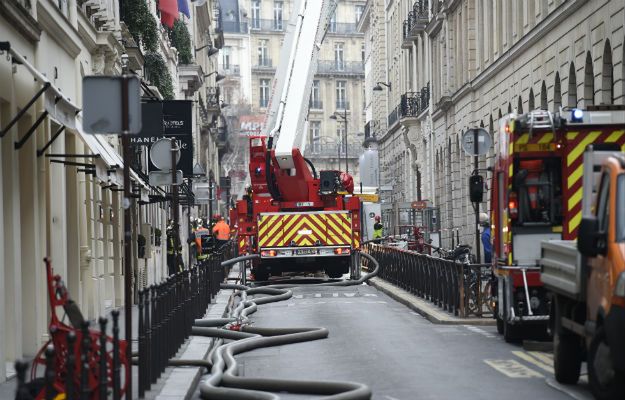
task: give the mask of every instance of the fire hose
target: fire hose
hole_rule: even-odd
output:
[[[201,366],[210,369],[210,374],[200,385],[200,394],[203,399],[246,400],[279,400],[281,397],[271,392],[284,392],[313,395],[322,395],[325,400],[358,400],[371,398],[371,389],[364,384],[352,382],[332,381],[275,379],[244,377],[238,376],[238,366],[235,356],[256,349],[328,338],[329,331],[325,328],[314,327],[308,328],[280,328],[252,327],[248,325],[250,315],[257,311],[259,305],[291,299],[293,293],[291,289],[299,286],[294,284],[282,284],[251,288],[247,286],[235,284],[222,284],[220,288],[237,290],[232,294],[227,318],[207,319],[196,319],[191,335],[217,338],[207,360],[170,360],[169,365]],[[357,280],[350,280],[310,284],[305,287],[323,286],[347,286],[360,285],[378,274],[379,264],[371,255],[362,252],[362,255],[374,264],[374,270]],[[230,265],[253,258],[255,256],[244,256],[227,261],[222,264]],[[250,300],[247,297],[261,294],[268,295]],[[238,304],[234,306],[235,298],[239,298]],[[231,340],[227,344],[224,340]]]

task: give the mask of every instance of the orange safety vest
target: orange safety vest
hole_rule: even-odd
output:
[[[202,236],[207,235],[209,234],[209,230],[205,228],[198,228],[195,233],[196,237],[195,238],[195,242],[197,246],[197,250],[198,254],[202,254]]]
[[[228,225],[222,220],[217,223],[213,228],[213,233],[216,237],[217,240],[221,240],[226,241],[230,239],[230,229]]]

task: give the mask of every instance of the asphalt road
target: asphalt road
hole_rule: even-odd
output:
[[[586,386],[561,386],[553,380],[551,353],[525,351],[522,346],[506,344],[494,327],[477,327],[461,325],[435,325],[372,287],[363,286],[339,288],[330,287],[320,288],[307,287],[295,289],[293,298],[287,301],[259,306],[259,311],[252,316],[253,325],[267,327],[327,327],[330,332],[329,339],[257,350],[238,356],[241,375],[259,377],[301,378],[327,380],[346,380],[367,383],[373,390],[373,399],[389,400],[430,399],[592,399]],[[282,399],[300,399],[313,397],[283,394]]]

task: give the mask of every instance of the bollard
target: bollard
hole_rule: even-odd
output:
[[[145,338],[145,344],[146,354],[144,366],[145,368],[145,381],[146,387],[150,388],[151,376],[151,368],[152,370],[151,361],[153,352],[152,351],[152,328],[151,321],[152,305],[152,301],[154,290],[154,285],[152,285],[146,289],[146,295],[144,299],[144,316]]]
[[[113,310],[111,314],[112,316],[113,328],[112,326],[113,340],[113,374],[112,378],[113,386],[113,400],[121,400],[121,387],[120,376],[121,363],[120,359],[119,336],[119,310]]]
[[[16,370],[17,378],[16,400],[32,400],[33,398],[30,393],[25,381],[26,377],[26,371],[28,367],[28,363],[21,360],[16,360],[14,365]]]
[[[144,313],[144,290],[139,290],[138,293],[138,376],[138,398],[144,398],[146,388],[145,385],[146,380],[145,377],[145,370],[144,366],[146,349],[145,348],[145,336]]]
[[[80,361],[81,365],[80,382],[80,400],[89,400],[90,395],[89,382],[89,366],[90,348],[91,342],[89,332],[89,321],[84,321],[81,327],[82,340],[81,345],[81,354]]]
[[[67,335],[67,358],[66,363],[67,367],[67,372],[65,385],[66,399],[71,400],[75,399],[75,380],[76,358],[75,356],[76,352],[76,335],[74,331],[70,331]]]
[[[53,345],[49,344],[46,348],[45,353],[46,363],[45,376],[44,374],[45,384],[45,400],[53,400],[55,397],[54,385],[55,375],[54,367],[55,355],[55,349]]]
[[[99,338],[100,340],[99,347],[100,345],[99,356],[99,399],[106,399],[108,394],[108,378],[107,357],[106,328],[108,321],[105,317],[100,317],[98,321],[100,328],[100,334]]]

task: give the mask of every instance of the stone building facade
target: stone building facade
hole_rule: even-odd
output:
[[[460,138],[465,129],[482,126],[494,134],[499,118],[513,111],[521,112],[541,108],[556,112],[561,106],[582,107],[591,104],[625,104],[624,38],[625,7],[622,1],[606,0],[476,0],[414,1],[386,0],[384,14],[387,53],[385,59],[373,58],[374,62],[386,63],[386,80],[393,88],[387,92],[387,104],[374,102],[373,107],[386,108],[388,126],[380,139],[382,181],[396,179],[395,201],[429,200],[441,210],[442,246],[450,247],[452,229],[460,229],[460,241],[474,245],[474,217],[468,194],[468,177],[473,169],[473,160],[461,151]],[[492,165],[498,137],[494,135],[494,147],[478,160],[480,169]],[[489,213],[486,200],[480,210]],[[370,0],[368,7],[379,2]],[[396,148],[403,142],[402,151]]]
[[[51,257],[55,273],[60,274],[86,319],[92,320],[123,303],[123,189],[121,148],[119,136],[89,135],[81,128],[82,78],[87,75],[120,75],[122,54],[128,53],[130,68],[143,77],[146,95],[163,97],[143,73],[144,50],[132,38],[120,16],[119,2],[108,0],[2,0],[0,4],[0,343],[0,383],[14,375],[13,360],[33,357],[48,337],[48,301],[43,258]],[[147,151],[142,151],[143,167],[136,161],[131,172],[133,191],[137,197],[132,200],[132,267],[135,289],[160,281],[167,275],[165,233],[170,203],[150,203],[150,196],[160,193],[147,184],[145,164]],[[207,87],[215,87],[214,78],[206,78],[216,67],[215,61],[200,52],[190,64],[179,63],[179,51],[173,46],[166,31],[158,24],[157,50],[167,66],[176,99],[193,99],[198,105],[200,92],[210,110],[194,108],[195,140],[198,144],[197,159],[203,152],[212,153],[215,145],[212,138],[204,149],[199,146],[202,128],[207,125],[200,116],[205,111],[216,113],[220,106],[206,102]],[[215,38],[214,1],[208,1],[196,6],[191,3],[191,18],[183,17],[191,37],[191,47],[198,47]],[[139,234],[146,238],[146,254],[139,259]],[[149,11],[158,22],[156,1],[146,0]],[[182,221],[189,214],[181,209]]]
[[[364,135],[365,106],[364,101],[364,49],[363,34],[357,31],[357,24],[364,11],[364,0],[339,0],[326,37],[319,54],[319,63],[315,77],[310,102],[309,119],[310,123],[305,155],[313,161],[318,170],[329,169],[345,170],[347,157],[349,170],[358,184],[358,158],[361,154]],[[253,116],[265,115],[274,84],[273,81],[286,28],[295,3],[291,0],[221,0],[224,17],[226,48],[231,47],[233,67],[229,70],[226,60],[221,59],[221,69],[232,84],[232,89],[227,89],[226,99],[231,98],[235,107],[224,112],[236,114],[248,112]],[[345,137],[345,114],[347,118],[347,136]],[[335,119],[329,118],[336,112],[341,115]]]

